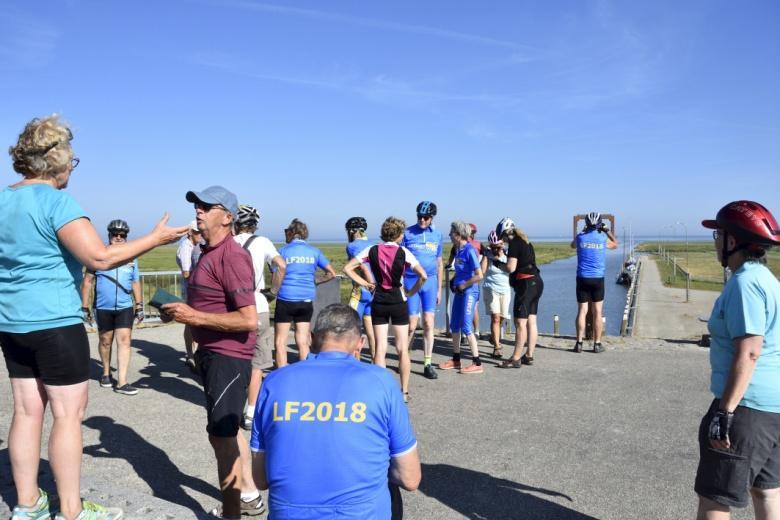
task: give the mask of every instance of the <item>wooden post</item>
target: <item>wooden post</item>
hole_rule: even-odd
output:
[[[676,281],[676,272],[677,268],[676,261],[676,257],[673,257],[672,263],[673,265],[673,283],[677,282]]]
[[[621,324],[620,333],[620,335],[624,337],[627,334],[628,316],[627,312],[624,312]]]

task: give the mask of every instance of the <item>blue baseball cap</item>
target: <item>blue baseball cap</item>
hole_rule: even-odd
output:
[[[218,204],[222,206],[232,213],[234,220],[237,216],[238,208],[237,196],[222,186],[215,186],[211,186],[199,192],[195,191],[188,191],[186,195],[186,200],[191,203]]]

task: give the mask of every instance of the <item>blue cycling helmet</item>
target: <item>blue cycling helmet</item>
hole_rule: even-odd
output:
[[[417,206],[416,211],[418,216],[435,216],[437,213],[437,208],[436,204],[430,201],[421,201]]]

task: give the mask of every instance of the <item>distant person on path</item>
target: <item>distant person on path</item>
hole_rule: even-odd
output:
[[[584,229],[575,238],[571,243],[571,247],[577,250],[577,263],[576,296],[578,304],[578,310],[576,320],[576,341],[573,351],[577,353],[582,352],[583,342],[586,326],[586,319],[590,304],[594,339],[593,353],[602,353],[604,349],[601,342],[603,330],[602,314],[605,291],[605,259],[606,249],[616,249],[618,245],[613,233],[602,220],[601,214],[597,212],[591,212],[586,216]]]
[[[237,220],[235,224],[235,241],[251,254],[254,272],[254,285],[257,314],[256,342],[252,359],[252,368],[245,413],[243,418],[242,427],[247,430],[251,429],[253,415],[257,398],[263,377],[263,370],[271,368],[274,362],[274,334],[270,325],[269,308],[269,301],[277,296],[286,268],[286,263],[269,239],[255,234],[260,218],[257,209],[249,205],[239,205]],[[273,273],[270,290],[265,289],[265,265],[273,266]]]
[[[187,236],[181,240],[177,249],[176,260],[182,275],[182,297],[186,302],[187,296],[187,281],[200,256],[201,250],[200,246],[202,239],[201,232],[197,227],[197,223],[194,219],[190,225]],[[185,363],[191,370],[195,370],[195,363],[193,359],[194,350],[197,346],[193,342],[190,325],[184,325]]]
[[[287,344],[288,336],[292,323],[295,323],[295,341],[299,354],[299,361],[305,361],[309,353],[310,345],[310,324],[313,313],[313,303],[316,297],[316,286],[334,278],[336,273],[329,261],[319,249],[306,243],[309,233],[307,225],[298,219],[293,219],[290,224],[284,231],[287,245],[279,251],[287,266],[284,278],[278,293],[274,319],[275,323],[275,344],[277,369],[288,365]],[[317,269],[325,270],[325,276],[317,281],[316,274]]]
[[[126,395],[134,395],[138,393],[138,389],[127,382],[127,375],[131,354],[131,336],[134,319],[139,324],[144,318],[144,314],[137,258],[127,263],[109,270],[86,271],[81,290],[83,319],[88,323],[92,323],[92,315],[89,305],[94,293],[95,318],[99,335],[99,351],[103,371],[99,383],[102,388],[109,388],[113,386],[110,373],[111,351],[114,338],[117,344],[117,383],[113,391]],[[115,219],[110,222],[107,229],[109,240],[108,246],[125,243],[129,232],[129,226],[125,220]]]
[[[406,407],[397,386],[385,369],[357,361],[355,354],[361,349],[360,321],[357,313],[346,305],[332,303],[319,313],[313,331],[312,355],[308,361],[274,372],[267,377],[262,387],[252,433],[251,445],[255,480],[264,489],[269,489],[269,520],[292,518],[327,518],[390,519],[391,501],[388,482],[414,492],[421,479],[421,469],[416,440]]]
[[[504,249],[504,242],[500,240],[494,229],[488,234],[488,246],[485,250],[480,263],[484,275],[483,288],[483,295],[486,314],[491,315],[491,340],[493,347],[492,358],[497,359],[502,359],[502,349],[500,341],[500,336],[503,320],[510,319],[511,289],[509,281],[509,275],[505,270],[507,259]]]
[[[766,266],[766,251],[780,244],[780,227],[768,209],[758,203],[742,200],[729,203],[718,212],[715,220],[704,220],[702,226],[712,229],[718,260],[733,273],[715,303],[709,320],[711,377],[710,388],[715,398],[700,424],[699,433],[700,458],[695,483],[695,491],[699,495],[698,520],[730,519],[730,507],[746,508],[751,497],[756,519],[777,520],[780,516],[780,282]]]
[[[417,224],[406,228],[401,245],[409,249],[423,267],[428,277],[421,289],[408,298],[409,326],[409,345],[411,349],[420,314],[422,313],[424,362],[424,376],[429,379],[437,379],[437,374],[432,365],[432,355],[434,343],[435,312],[441,301],[441,287],[444,276],[444,264],[442,258],[442,234],[433,227],[433,220],[437,213],[437,207],[432,201],[422,201],[416,206]],[[413,271],[407,271],[403,281],[408,294],[418,279],[418,274]]]
[[[371,307],[372,295],[370,291],[353,282],[353,290],[351,294],[349,303],[350,307],[357,311],[363,322],[363,327],[368,340],[369,348],[372,360],[375,354],[375,348],[376,342],[373,327],[371,313]],[[346,248],[347,260],[348,261],[355,257],[357,253],[375,244],[375,242],[368,240],[366,233],[367,225],[365,218],[361,217],[351,217],[345,224],[348,241]]]
[[[473,316],[476,311],[479,297],[479,282],[483,277],[477,252],[469,242],[470,230],[469,225],[462,221],[454,221],[451,225],[449,236],[456,248],[456,253],[453,261],[455,270],[454,277],[451,282],[451,286],[454,297],[450,322],[450,330],[452,334],[453,355],[451,359],[439,365],[441,370],[456,369],[462,374],[476,374],[483,373],[476,335],[473,326]],[[465,336],[471,349],[472,357],[472,363],[468,366],[463,367],[461,363],[460,348],[461,335]]]
[[[254,286],[255,278],[250,254],[233,239],[232,230],[238,211],[236,195],[220,186],[211,186],[200,192],[188,191],[185,200],[194,204],[197,223],[205,241],[200,258],[189,278],[187,303],[180,302],[163,305],[161,315],[164,320],[174,320],[191,326],[194,340],[199,344],[194,358],[202,377],[207,415],[207,432],[215,454],[223,504],[211,513],[224,519],[239,519],[242,514],[259,515],[264,509],[260,494],[253,481],[248,443],[240,430],[251,372],[251,362],[255,349],[257,317]]]
[[[404,401],[409,402],[409,381],[411,370],[411,363],[408,342],[409,313],[406,301],[408,297],[413,297],[426,282],[427,274],[413,254],[406,248],[399,245],[403,237],[405,225],[403,220],[393,217],[388,217],[381,227],[381,238],[384,243],[365,248],[356,254],[344,267],[345,274],[355,283],[373,293],[372,308],[372,320],[377,343],[373,363],[382,367],[386,367],[386,354],[388,347],[389,324],[392,323],[399,363],[399,374]],[[403,277],[408,268],[416,271],[417,281],[406,292],[403,288]],[[374,281],[365,278],[361,265],[368,264]]]
[[[494,264],[506,270],[510,277],[510,284],[514,290],[514,297],[513,314],[516,330],[514,350],[512,356],[500,364],[499,368],[520,368],[523,364],[532,365],[534,361],[534,353],[538,336],[537,317],[538,305],[544,290],[544,284],[537,265],[534,248],[526,234],[516,227],[513,221],[507,217],[500,221],[495,230],[498,237],[508,244],[507,264],[503,266],[499,261]],[[527,354],[521,355],[525,344],[527,344]]]
[[[18,504],[12,512],[12,519],[50,518],[48,494],[37,486],[45,409],[49,404],[54,421],[49,437],[48,457],[55,481],[60,505],[56,520],[114,520],[122,518],[122,509],[105,508],[81,499],[82,421],[86,411],[90,362],[90,348],[82,318],[80,289],[83,266],[92,271],[113,269],[158,246],[174,241],[186,232],[186,227],[167,227],[168,216],[164,216],[149,234],[132,241],[106,246],[77,202],[64,191],[78,162],[71,147],[72,132],[56,115],[29,121],[15,144],[9,148],[14,170],[24,178],[0,192],[0,342],[10,379],[14,408],[8,439],[8,449]]]

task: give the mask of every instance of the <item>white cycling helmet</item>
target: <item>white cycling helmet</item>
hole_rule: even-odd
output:
[[[237,223],[240,225],[248,225],[250,226],[255,225],[259,222],[260,218],[259,214],[256,208],[246,204],[241,204],[238,209],[237,216]]]
[[[596,227],[602,222],[601,214],[597,212],[590,212],[586,217],[585,222],[586,220],[586,227]]]
[[[496,226],[495,233],[499,238],[503,238],[504,234],[509,231],[515,229],[515,225],[511,218],[507,217],[503,217],[500,221]]]

